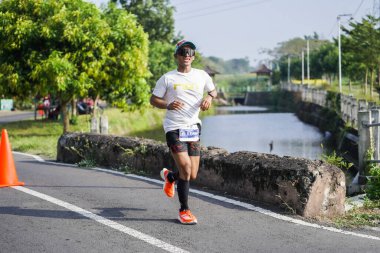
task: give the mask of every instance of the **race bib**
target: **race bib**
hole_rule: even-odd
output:
[[[199,129],[197,125],[194,125],[188,128],[185,128],[179,129],[179,140],[182,141],[188,142],[191,141],[199,141]]]

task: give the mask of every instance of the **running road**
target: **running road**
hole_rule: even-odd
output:
[[[34,119],[34,112],[26,111],[0,111],[0,124],[4,123],[15,122],[30,119]]]
[[[380,244],[380,232],[370,230],[354,231],[343,231],[306,222],[290,217],[277,214],[248,204],[199,191],[192,191],[189,202],[193,212],[197,216],[199,224],[194,226],[181,225],[176,221],[178,206],[177,196],[172,199],[167,198],[162,191],[162,182],[143,177],[124,175],[105,170],[82,169],[75,166],[46,162],[39,158],[19,153],[13,153],[19,179],[27,184],[23,187],[0,188],[0,253],[45,252],[201,252],[346,252],[379,252]]]

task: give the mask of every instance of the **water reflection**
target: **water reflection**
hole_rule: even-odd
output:
[[[321,144],[323,140],[323,136],[316,127],[303,123],[292,113],[272,113],[260,111],[260,113],[241,114],[241,111],[246,111],[250,109],[257,111],[258,107],[245,108],[235,107],[228,108],[229,113],[236,111],[234,108],[240,108],[237,114],[226,114],[210,116],[203,119],[202,136],[201,141],[203,145],[220,147],[226,149],[230,152],[241,151],[252,151],[262,153],[270,153],[282,156],[286,156],[300,157],[312,159],[319,159],[322,153]]]

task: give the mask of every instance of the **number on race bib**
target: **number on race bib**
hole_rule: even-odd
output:
[[[198,141],[199,139],[199,130],[197,126],[195,124],[195,127],[191,128],[189,128],[179,129],[179,140],[182,141]]]

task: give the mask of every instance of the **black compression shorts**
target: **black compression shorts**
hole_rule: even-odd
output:
[[[190,156],[200,156],[200,142],[199,140],[194,142],[183,142],[179,140],[179,131],[178,129],[176,130],[168,131],[166,134],[166,138],[167,144],[171,151],[174,153],[184,152],[188,152],[189,157]],[[197,124],[197,125],[199,129],[199,136],[201,133],[201,128],[200,124]]]

